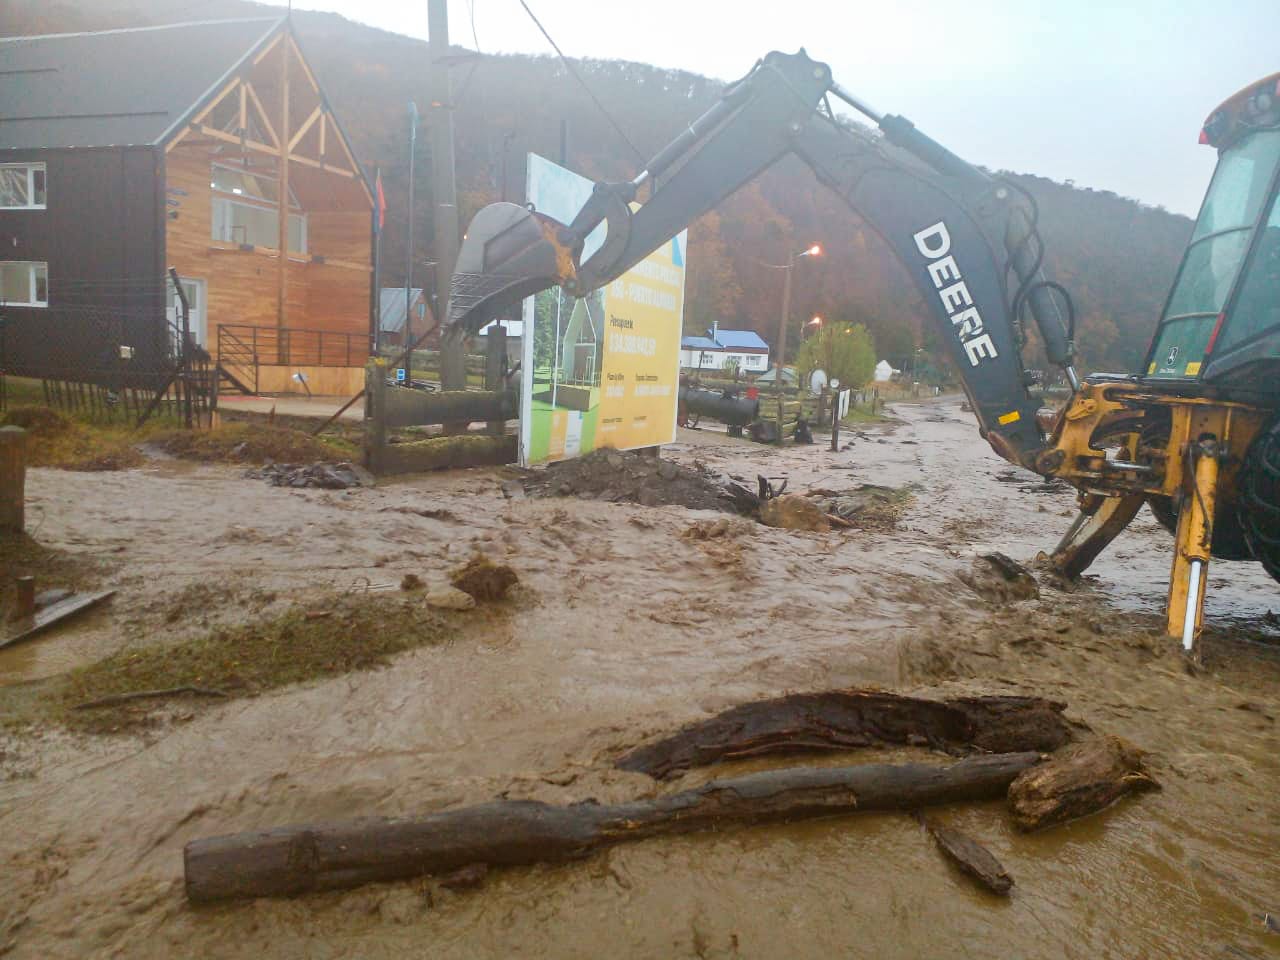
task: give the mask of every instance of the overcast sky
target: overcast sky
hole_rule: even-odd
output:
[[[1194,216],[1214,163],[1213,150],[1196,144],[1201,122],[1214,106],[1245,85],[1280,70],[1280,2],[1274,0],[850,0],[806,3],[771,0],[526,0],[567,55],[625,59],[679,68],[722,79],[736,78],[770,48],[791,52],[800,46],[832,66],[837,81],[881,111],[904,114],[929,134],[971,162],[1109,190]],[[481,52],[550,53],[549,47],[516,0],[448,0],[452,42],[473,48],[472,19]],[[333,11],[374,26],[417,37],[427,37],[426,0],[295,0],[295,8]]]

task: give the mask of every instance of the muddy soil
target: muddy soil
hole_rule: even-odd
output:
[[[0,738],[0,952],[17,957],[717,957],[1265,957],[1280,944],[1261,919],[1280,910],[1280,737],[1280,647],[1269,610],[1280,607],[1276,587],[1256,565],[1215,563],[1210,578],[1205,670],[1191,674],[1161,630],[1171,540],[1145,512],[1081,583],[1066,590],[1042,579],[1038,599],[990,601],[962,582],[978,554],[998,551],[1023,564],[1054,544],[1073,514],[1069,490],[998,482],[1008,467],[988,450],[955,400],[897,407],[898,427],[868,429],[838,454],[818,446],[778,451],[698,430],[665,454],[743,477],[789,477],[789,490],[918,485],[895,529],[794,532],[756,525],[744,535],[686,536],[696,524],[725,515],[677,506],[503,497],[501,471],[460,471],[339,492],[280,488],[241,478],[238,468],[167,462],[107,475],[32,471],[30,527],[46,545],[114,561],[103,585],[120,589],[114,604],[38,642],[0,653],[0,712],[16,717],[44,678],[111,653],[333,590],[396,590],[409,573],[433,587],[478,552],[519,571],[519,605],[510,617],[478,619],[451,644],[407,651],[388,667],[208,706],[138,735],[100,737],[15,725]],[[623,749],[750,698],[867,684],[931,695],[1034,694],[1068,702],[1068,716],[1142,747],[1163,790],[1123,802],[1102,815],[1040,833],[1019,834],[1000,806],[935,811],[934,818],[983,842],[1018,882],[1009,899],[982,893],[956,874],[910,816],[872,815],[641,842],[568,866],[492,871],[476,889],[453,891],[418,882],[196,910],[181,895],[181,846],[192,838],[303,821],[417,813],[501,797],[610,802],[689,787],[714,774],[697,770],[666,785],[612,767]],[[714,768],[724,777],[768,765],[755,760]],[[868,760],[919,755],[909,747],[861,755]],[[720,562],[711,547],[731,546],[741,562]]]

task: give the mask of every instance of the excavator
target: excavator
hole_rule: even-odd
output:
[[[1077,576],[1130,523],[1145,502],[1175,539],[1167,607],[1167,631],[1197,658],[1209,559],[1258,561],[1280,581],[1280,106],[1280,73],[1259,81],[1229,98],[1208,116],[1199,139],[1218,151],[1218,163],[1140,372],[1081,376],[1076,369],[1074,312],[1068,291],[1046,276],[1036,203],[1021,187],[966,162],[898,115],[880,113],[834,81],[829,67],[800,53],[770,52],[627,182],[600,182],[568,225],[517,203],[495,203],[480,209],[469,226],[452,276],[444,338],[468,337],[520,299],[557,284],[580,297],[618,277],[689,224],[787,154],[797,156],[895,251],[918,289],[949,353],[983,437],[1000,457],[1046,478],[1061,478],[1078,490],[1079,513],[1051,555],[1052,565],[1065,576]],[[1070,399],[1057,411],[1045,409],[1030,389],[1037,376],[1024,362],[1032,322],[1045,354],[1070,387]],[[874,128],[835,114],[833,97],[868,119]]]

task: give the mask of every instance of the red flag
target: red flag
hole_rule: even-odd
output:
[[[377,212],[377,231],[381,232],[385,223],[385,215],[386,205],[380,170],[380,168],[376,171],[375,182],[375,189]]]

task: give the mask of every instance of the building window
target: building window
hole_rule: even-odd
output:
[[[46,205],[46,165],[42,163],[22,163],[20,164],[0,164],[0,209],[44,209]]]
[[[224,166],[215,164],[212,168],[211,183],[212,193],[212,239],[223,242],[274,248],[278,247],[278,182],[276,178],[262,171]],[[307,222],[294,195],[290,190],[289,209],[300,211],[288,215],[288,247],[290,253],[307,254]]]
[[[28,262],[8,261],[0,263],[0,304],[7,305],[44,307],[48,306],[48,293],[47,262]]]

